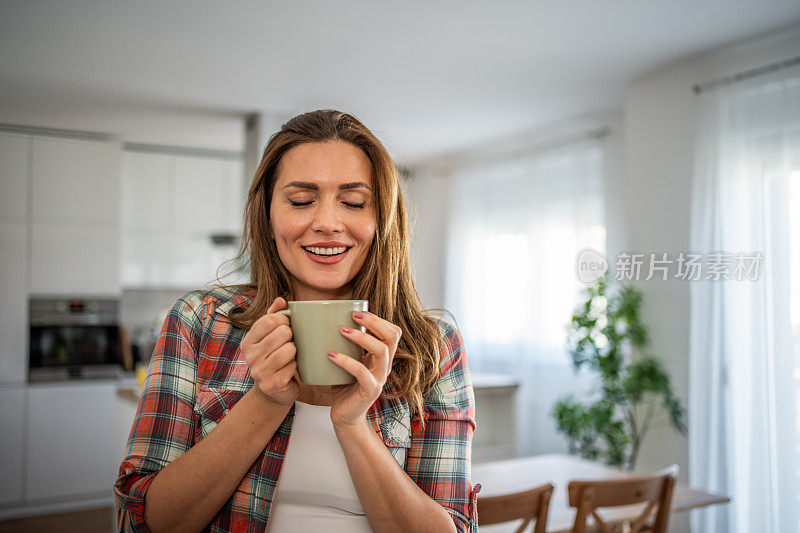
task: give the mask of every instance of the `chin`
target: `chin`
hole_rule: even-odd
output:
[[[327,282],[320,280],[317,281],[305,282],[305,285],[310,288],[317,291],[324,292],[338,293],[339,292],[345,291],[348,283],[346,282],[335,281]]]

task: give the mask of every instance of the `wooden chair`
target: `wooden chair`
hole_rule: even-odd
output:
[[[642,476],[634,476],[611,480],[597,481],[571,481],[568,486],[569,506],[578,508],[573,528],[573,533],[585,533],[587,526],[587,521],[590,516],[594,518],[597,530],[607,533],[611,533],[616,530],[607,524],[597,513],[598,508],[622,506],[647,502],[645,509],[630,525],[630,533],[639,533],[656,506],[657,514],[651,530],[654,533],[666,533],[670,514],[673,490],[678,474],[678,465],[673,465],[650,475]]]
[[[477,503],[479,527],[487,525],[520,519],[524,520],[515,533],[522,533],[531,521],[535,519],[534,533],[545,533],[550,499],[553,489],[553,484],[547,484],[525,491],[489,497],[478,497]]]

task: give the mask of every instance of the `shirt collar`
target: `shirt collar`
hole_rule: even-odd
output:
[[[247,308],[253,304],[254,295],[248,291],[246,296],[245,293],[246,289],[239,289],[232,293],[225,288],[225,296],[218,298],[219,304],[215,307],[214,311],[227,317],[232,309],[239,307],[243,308]]]

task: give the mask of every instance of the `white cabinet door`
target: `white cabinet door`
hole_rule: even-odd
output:
[[[72,294],[116,294],[120,292],[119,273],[119,229],[106,226],[94,226],[61,223],[61,224],[34,221],[32,225],[31,246],[31,291],[35,293]]]
[[[233,247],[218,247],[212,246],[208,237],[201,234],[174,232],[165,233],[160,231],[137,230],[125,232],[122,245],[122,278],[124,287],[155,287],[160,288],[191,289],[199,288],[216,281],[217,268],[225,261],[234,257],[239,248]],[[243,283],[245,278],[234,276],[224,276],[233,266],[227,265],[219,272],[223,283]]]
[[[171,205],[173,156],[158,153],[124,152],[122,162],[121,207],[121,220],[123,230],[132,229],[156,229],[167,230],[171,225],[172,214],[170,210]]]
[[[95,142],[42,138],[34,138],[32,144],[32,216],[54,218],[65,220],[101,222],[117,226],[119,221],[119,198],[121,149],[118,145]]]
[[[124,233],[122,251],[122,271],[123,285],[127,287],[185,288],[196,288],[207,269],[204,268],[206,258],[197,252],[202,236],[193,237],[173,231],[139,230],[129,230]]]
[[[241,232],[244,203],[242,179],[242,163],[240,159],[130,152],[126,152],[123,161],[123,185],[122,189],[123,223],[121,250],[121,278],[123,287],[197,288],[215,280],[217,269],[222,262],[235,256],[238,246],[216,247],[210,243],[210,234],[214,232]],[[244,282],[244,277],[228,276],[221,281],[228,283]]]
[[[118,458],[116,462],[118,467],[126,455],[127,442],[134,422],[138,406],[131,401],[118,396],[115,403],[116,433],[115,453],[117,454]]]
[[[120,463],[116,425],[116,384],[112,382],[61,384],[34,385],[28,388],[28,407],[29,413],[26,499],[33,501],[52,498],[64,498],[101,493],[108,495],[112,489]]]
[[[175,189],[173,200],[176,229],[196,233],[205,233],[228,228],[230,217],[226,200],[229,196],[230,178],[230,170],[229,161],[202,157],[175,156]]]
[[[472,444],[472,462],[481,462],[511,458],[517,456],[516,429],[516,400],[517,386],[481,386],[475,383],[474,392],[476,404],[475,413],[476,423],[481,430],[475,432]],[[480,381],[481,377],[476,374],[476,381]]]
[[[244,208],[247,191],[243,188],[243,162],[239,159],[235,160],[229,160],[226,164],[226,179],[224,187],[225,208],[224,219],[224,225],[230,230],[239,234],[243,225]]]
[[[26,253],[26,226],[25,222],[11,223],[0,223],[0,382],[24,382],[26,374],[27,332],[27,282]]]
[[[24,409],[24,387],[0,389],[0,436],[0,469],[3,473],[3,479],[0,485],[0,505],[7,505],[21,502],[23,498],[23,483],[24,427],[25,414]]]
[[[29,154],[29,138],[24,136],[5,134],[0,134],[0,216],[12,216],[23,217],[27,215]]]

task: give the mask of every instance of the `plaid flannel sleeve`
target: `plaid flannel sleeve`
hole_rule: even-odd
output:
[[[192,291],[184,295],[175,302],[164,322],[149,364],[149,369],[127,445],[126,455],[121,464],[114,491],[119,531],[149,531],[144,520],[145,494],[157,473],[191,447],[194,439],[193,409],[196,395],[195,386],[197,362],[197,348],[202,334],[203,299],[201,291]]]
[[[475,402],[462,337],[456,328],[441,320],[440,327],[444,340],[439,379],[425,395],[425,413],[426,423],[423,431],[420,420],[412,419],[412,443],[407,455],[406,472],[424,492],[441,504],[451,516],[459,532],[477,533],[477,495],[480,485],[473,488],[470,481],[471,473],[471,445],[475,424]]]

